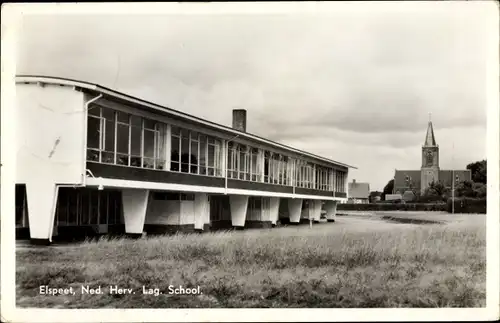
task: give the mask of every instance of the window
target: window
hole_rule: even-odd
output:
[[[189,135],[189,131],[181,128],[180,137],[181,144],[180,149],[180,154],[181,172],[188,173],[190,172],[190,154],[189,156],[190,150]]]
[[[180,143],[181,145],[180,138],[180,129],[176,127],[172,126],[171,131],[171,171],[180,171]]]
[[[271,179],[271,174],[270,176],[271,170],[271,166],[270,162],[271,158],[271,153],[268,151],[264,151],[264,182],[266,183],[270,183]]]
[[[89,110],[87,136],[87,160],[104,163],[108,163],[126,166],[141,167],[155,169],[165,169],[166,125],[159,122],[105,107],[93,106]]]
[[[207,174],[211,176],[222,176],[221,159],[221,145],[222,147],[221,141],[212,137],[208,137],[207,150],[208,150],[207,165]]]
[[[143,125],[143,154],[142,167],[147,168],[151,168],[155,169],[156,167],[157,155],[156,157],[157,152],[156,145],[158,137],[158,133],[157,126],[155,122],[147,119],[143,119],[144,124]]]
[[[100,146],[101,124],[101,118],[89,115],[88,119],[87,140],[87,160],[92,161],[99,161],[99,152],[101,145]]]
[[[56,213],[56,217],[57,225],[61,226],[84,225],[111,224],[116,224],[120,223],[121,212],[122,208],[121,192],[108,190],[101,191],[82,188],[60,188],[58,194]]]
[[[104,139],[102,150],[101,162],[115,164],[115,112],[110,109],[102,107],[101,110],[101,114],[102,118],[101,121],[103,125],[103,129]]]
[[[190,136],[190,148],[189,155],[190,173],[194,174],[198,174],[198,166],[199,160],[198,158],[200,150],[199,149],[199,136],[197,132],[195,132],[191,131]]]
[[[248,149],[249,148],[244,145],[239,145],[238,149],[239,151],[239,156],[238,169],[239,179],[242,180],[250,180],[249,165],[250,165]]]
[[[209,136],[193,131],[173,126],[171,128],[171,162],[170,171],[179,171],[187,173],[214,176],[222,176],[221,159],[221,141]]]
[[[207,157],[207,137],[204,135],[200,135],[200,145],[198,158],[199,162],[199,174],[202,175],[206,175]]]

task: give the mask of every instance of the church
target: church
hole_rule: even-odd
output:
[[[423,193],[428,186],[433,182],[440,182],[446,187],[451,188],[454,180],[456,184],[465,180],[471,181],[471,174],[470,170],[441,170],[439,166],[439,145],[436,144],[432,123],[429,119],[425,141],[422,147],[422,162],[420,170],[396,170],[394,177],[394,185],[393,194],[403,194],[407,191],[410,191]]]

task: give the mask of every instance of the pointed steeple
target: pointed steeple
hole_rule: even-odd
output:
[[[436,143],[434,135],[432,122],[430,118],[430,113],[429,115],[429,119],[427,132],[426,137],[424,144],[424,146],[428,146],[426,147],[432,146],[436,146]]]

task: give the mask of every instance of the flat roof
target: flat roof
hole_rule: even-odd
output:
[[[43,83],[72,86],[83,89],[133,103],[155,110],[166,112],[174,116],[198,123],[206,126],[232,134],[241,138],[252,140],[300,154],[305,157],[316,159],[325,162],[349,168],[357,169],[357,167],[353,166],[330,159],[317,155],[289,146],[258,136],[247,132],[243,132],[224,125],[219,124],[170,108],[163,106],[116,91],[100,85],[88,82],[65,78],[39,75],[16,75],[16,83]]]

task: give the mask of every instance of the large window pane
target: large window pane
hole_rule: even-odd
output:
[[[191,140],[191,145],[190,164],[190,172],[194,174],[197,174],[198,170],[198,151],[199,145],[198,141]]]
[[[155,168],[154,161],[155,163],[155,149],[156,151],[155,144],[155,133],[154,131],[146,130],[145,128],[144,133],[144,163],[143,167],[148,168]]]
[[[117,151],[118,153],[127,154],[129,153],[129,127],[128,125],[118,124],[117,127]]]
[[[215,174],[214,164],[215,156],[215,149],[214,145],[210,144],[208,144],[208,154],[207,167],[207,171],[208,175],[214,176]]]
[[[205,175],[206,173],[206,159],[207,147],[207,143],[206,136],[201,135],[200,138],[200,153],[198,157],[200,167],[199,172],[199,174]]]
[[[104,121],[104,145],[103,150],[106,151],[102,153],[101,162],[106,163],[110,163],[114,164],[115,136],[115,131],[114,112],[111,110],[103,108],[103,118],[106,114]]]
[[[253,181],[258,181],[259,177],[258,168],[259,170],[258,163],[258,150],[256,149],[252,149],[251,152],[251,174],[252,172],[251,179]]]
[[[214,162],[215,172],[215,176],[222,176],[222,165],[223,157],[222,142],[219,140],[215,140],[215,144],[214,148],[215,152]]]
[[[189,137],[187,136],[181,138],[181,172],[189,173],[189,160],[190,159],[189,152]]]
[[[155,132],[153,131],[148,130],[144,130],[144,157],[151,158],[155,158]]]
[[[99,149],[100,147],[99,143],[100,135],[100,119],[95,117],[89,116],[88,120],[87,139],[87,146],[88,148],[92,148]]]
[[[106,119],[105,128],[105,135],[104,150],[110,152],[114,152],[115,132],[115,123],[113,119],[112,120]]]
[[[180,141],[178,137],[176,136],[172,136],[171,139],[171,170],[174,171],[179,171],[180,169],[179,165],[180,157],[179,149]]]
[[[166,143],[166,129],[164,125],[162,124],[157,124],[157,129],[156,149],[156,153],[155,153],[157,161],[156,162],[156,169],[165,169],[165,165],[166,161],[165,159]]]

